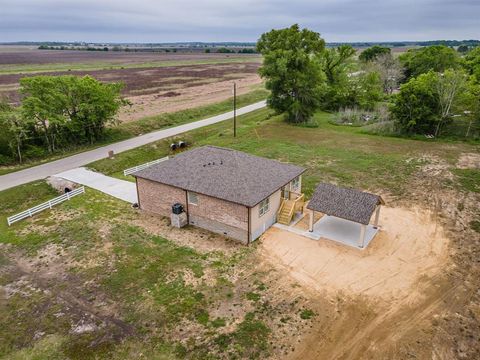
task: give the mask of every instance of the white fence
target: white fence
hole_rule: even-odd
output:
[[[165,161],[169,159],[168,155],[167,157],[162,158],[143,164],[127,169],[124,170],[124,176],[131,175],[131,174],[149,167],[155,164]]]
[[[59,204],[70,199],[75,196],[85,193],[85,189],[83,186],[73,190],[53,199],[22,212],[7,218],[7,221],[9,226],[14,223],[21,220],[34,215],[35,214],[47,209],[51,209],[55,205]]]

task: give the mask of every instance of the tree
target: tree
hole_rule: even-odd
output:
[[[26,124],[22,117],[20,116],[19,112],[6,102],[2,101],[0,103],[0,127],[3,133],[2,135],[7,139],[9,148],[13,154],[17,157],[19,162],[22,163],[23,160],[22,155],[23,140],[27,137],[27,129]]]
[[[403,72],[403,69],[399,61],[393,57],[390,53],[386,54],[382,54],[377,57],[374,63],[374,68],[378,73],[382,83],[384,93],[391,95],[398,86],[401,80]]]
[[[395,100],[392,109],[393,114],[401,128],[407,132],[424,133],[434,134],[436,137],[440,135],[441,126],[446,123],[452,121],[454,113],[464,110],[465,99],[470,98],[466,75],[462,71],[449,69],[442,73],[436,73],[432,71],[412,79],[407,83],[401,86],[400,91]]]
[[[466,70],[469,74],[473,76],[474,81],[479,84],[480,84],[480,46],[476,47],[469,52],[465,55],[465,60],[464,65]]]
[[[458,52],[463,54],[468,52],[470,48],[469,47],[468,45],[463,44],[459,46],[458,46],[457,50]]]
[[[451,119],[453,109],[461,94],[467,91],[467,77],[462,71],[446,70],[443,74],[438,74],[434,82],[435,94],[437,98],[439,110],[439,119],[435,131],[435,136],[439,135],[440,128],[443,123]]]
[[[350,83],[349,95],[351,103],[349,107],[358,107],[367,110],[373,110],[378,102],[382,100],[383,94],[382,82],[379,73],[375,71],[371,71],[367,72],[362,72],[356,76],[350,78],[349,85]]]
[[[375,45],[361,52],[358,59],[364,62],[375,61],[380,55],[384,55],[391,54],[391,49],[387,47],[383,47],[378,45]]]
[[[66,122],[66,118],[63,113],[64,105],[63,101],[64,95],[58,91],[57,82],[57,77],[51,76],[34,76],[36,77],[23,78],[20,80],[21,92],[25,97],[22,102],[22,114],[25,119],[33,125],[36,130],[44,137],[47,148],[50,153],[54,152],[56,148],[57,135],[60,129]]]
[[[318,33],[305,29],[300,30],[298,25],[294,25],[289,28],[275,30],[262,34],[257,43],[257,49],[263,56],[264,60],[259,72],[262,77],[266,79],[266,88],[272,92],[267,100],[268,105],[280,113],[286,113],[287,122],[300,123],[308,121],[318,107],[320,94],[323,82],[323,76],[318,59],[324,48],[325,43]]]
[[[430,46],[419,49],[412,49],[398,57],[405,69],[405,75],[407,79],[432,71],[437,72],[443,72],[450,68],[454,69],[460,67],[460,58],[457,52],[451,48],[443,45],[433,45],[435,46]]]
[[[391,111],[395,119],[397,124],[402,131],[409,133],[416,133],[431,134],[435,130],[438,119],[438,102],[432,84],[435,80],[437,74],[429,72],[412,79],[400,87],[400,92],[396,95]]]
[[[322,66],[326,76],[329,85],[333,85],[340,82],[344,80],[347,75],[348,68],[352,61],[352,59],[355,54],[355,50],[352,46],[348,45],[342,45],[336,48],[329,48],[324,51],[321,55],[322,61]]]
[[[128,103],[119,96],[123,84],[104,84],[89,76],[82,77],[70,76],[36,76],[29,78],[20,79],[21,90],[25,97],[22,104],[22,115],[44,139],[49,152],[55,151],[58,145],[78,144],[87,142],[92,143],[101,138],[106,126],[115,121],[115,117],[120,107]]]
[[[73,76],[65,76],[58,79],[58,90],[65,95],[63,100],[64,108],[63,110],[69,121],[69,128],[77,139],[85,139],[91,144],[100,139],[103,135],[104,130],[107,125],[115,123],[115,117],[120,107],[129,103],[120,97],[120,93],[123,85],[118,83],[105,84],[98,81],[92,77],[86,76],[81,78]]]

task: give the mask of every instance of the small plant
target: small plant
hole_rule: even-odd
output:
[[[480,233],[480,220],[472,220],[470,223],[470,227],[475,231],[478,233]]]
[[[314,311],[309,309],[303,309],[300,313],[300,318],[306,320],[310,319],[316,315]]]
[[[211,325],[215,328],[217,328],[224,327],[226,324],[226,320],[223,318],[217,318],[211,321]]]
[[[246,295],[246,297],[247,299],[252,301],[256,301],[260,300],[260,295],[256,293],[252,292],[248,292]]]
[[[198,323],[205,326],[208,324],[209,320],[209,316],[208,312],[204,310],[200,310],[196,315],[196,319]]]

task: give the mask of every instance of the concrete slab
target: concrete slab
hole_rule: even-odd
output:
[[[332,216],[324,215],[321,219],[314,224],[313,232],[306,231],[292,226],[287,226],[280,224],[275,224],[276,227],[307,237],[313,240],[319,240],[322,238],[335,241],[340,243],[346,245],[359,249],[365,249],[375,236],[379,229],[375,229],[372,225],[368,225],[366,229],[364,247],[362,248],[358,245],[358,240],[360,235],[361,225],[357,223]]]
[[[87,186],[105,193],[119,199],[131,203],[138,203],[136,187],[135,183],[110,177],[87,169],[83,167],[81,167],[56,174],[55,177],[59,177],[73,182],[79,184]]]

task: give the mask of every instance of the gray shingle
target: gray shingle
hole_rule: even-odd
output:
[[[368,224],[377,205],[384,204],[383,199],[378,195],[373,194],[349,188],[342,188],[332,184],[322,183],[317,186],[312,198],[307,206],[308,209],[363,224]]]
[[[251,155],[231,149],[212,146],[203,146],[180,154],[170,159],[133,174],[135,176],[211,196],[247,206],[252,207],[304,172],[304,169],[295,165],[282,163],[277,161]]]

